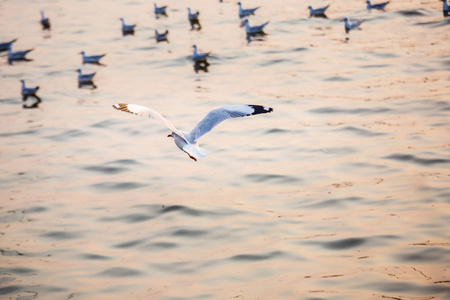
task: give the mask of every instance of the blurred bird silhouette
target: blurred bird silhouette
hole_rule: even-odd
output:
[[[77,70],[78,74],[78,85],[80,89],[82,86],[89,85],[93,87],[94,88],[96,88],[95,84],[93,82],[93,77],[94,77],[96,73],[84,74],[83,75],[81,69],[79,69]]]
[[[196,45],[193,45],[193,52],[192,59],[197,63],[204,63],[208,65],[210,64],[207,61],[207,57],[211,54],[209,53],[199,53]]]
[[[120,18],[120,19],[122,23],[122,31],[123,35],[132,34],[134,34],[134,29],[135,31],[136,24],[129,25],[125,23],[124,19],[122,18]]]
[[[364,20],[363,19],[349,20],[346,16],[345,18],[341,20],[345,22],[345,29],[346,33],[349,33],[351,29],[352,30],[358,28]]]
[[[188,9],[188,19],[190,23],[191,27],[191,30],[194,30],[196,26],[199,31],[201,29],[201,25],[198,16],[199,18],[199,11],[198,11],[193,14],[189,6]]]
[[[43,29],[46,30],[50,29],[50,22],[48,18],[46,17],[45,16],[43,11],[41,11],[41,18],[40,22],[42,26]]]
[[[318,17],[327,18],[326,14],[325,16],[325,11],[328,9],[329,5],[327,5],[327,6],[319,8],[314,9],[310,6],[308,6],[308,8],[310,12],[310,17]]]
[[[21,91],[22,99],[23,101],[27,100],[28,97],[31,96],[37,99],[39,103],[41,100],[36,94],[39,89],[39,86],[33,87],[35,88],[26,87],[25,80],[22,79],[21,81],[22,85]]]
[[[8,42],[6,42],[0,43],[0,52],[7,51],[8,51],[9,47],[11,47],[13,43],[17,41],[17,39],[13,39],[15,40],[12,40]]]
[[[35,49],[30,49],[26,50],[13,52],[12,50],[12,46],[9,46],[8,49],[8,63],[11,65],[13,61],[31,61],[31,59],[26,58],[26,54],[30,52]]]
[[[443,4],[443,15],[444,17],[448,17],[450,14],[450,7],[448,3],[447,4],[447,0],[442,0]]]
[[[371,11],[371,9],[384,10],[387,4],[389,4],[389,1],[381,3],[375,4],[371,4],[371,1],[369,0],[366,1],[367,5],[367,10]]]
[[[246,17],[252,15],[254,15],[255,11],[261,7],[259,7],[244,9],[242,7],[241,1],[236,4],[239,6],[239,17],[241,18]]]
[[[166,10],[167,6],[164,6],[158,7],[156,3],[154,3],[154,12],[156,16],[157,17],[161,15],[163,16],[167,16]]]
[[[157,42],[167,41],[168,42],[167,36],[168,36],[169,31],[168,30],[164,30],[166,31],[164,32],[159,33],[155,28],[155,38]]]
[[[102,58],[107,54],[96,55],[88,56],[87,56],[84,51],[81,51],[80,53],[82,56],[82,60],[83,64],[87,63],[94,64],[103,65],[98,61]]]
[[[266,25],[269,24],[269,21],[263,24],[259,25],[251,26],[248,19],[246,19],[241,23],[241,27],[245,27],[246,32],[248,35],[252,35],[265,34],[265,33],[263,30]]]

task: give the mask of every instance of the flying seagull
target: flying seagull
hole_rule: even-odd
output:
[[[368,0],[366,1],[367,5],[367,10],[369,10],[370,12],[371,9],[384,10],[385,6],[390,3],[389,2],[389,1],[381,3],[373,4],[370,3],[372,2]]]
[[[310,6],[308,6],[308,8],[310,12],[310,17],[321,17],[325,16],[325,11],[328,9],[329,5],[327,5],[327,6],[319,8],[314,9]]]
[[[341,20],[345,22],[345,30],[347,34],[351,30],[359,27],[364,20],[363,19],[349,20],[346,16],[345,18]]]
[[[82,59],[83,63],[100,64],[99,60],[107,54],[98,55],[86,56],[84,51],[81,51],[80,54],[82,55]]]
[[[259,7],[244,9],[242,7],[241,2],[238,2],[239,10],[239,17],[242,18],[250,15],[254,15],[255,11],[260,8]]]
[[[156,111],[143,106],[132,104],[114,104],[113,108],[129,113],[154,119],[168,127],[173,132],[167,136],[172,137],[177,147],[184,152],[187,153],[190,158],[196,161],[209,153],[210,152],[199,147],[198,140],[204,135],[213,129],[217,125],[223,121],[232,118],[242,117],[272,112],[274,110],[269,107],[257,105],[234,105],[226,106],[212,110],[201,120],[191,132],[184,132],[175,128],[174,125]]]

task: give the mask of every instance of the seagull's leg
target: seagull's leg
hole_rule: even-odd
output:
[[[41,101],[40,97],[34,94],[33,96],[37,99],[38,102],[36,103],[40,103]]]
[[[194,160],[195,161],[196,161],[198,160],[194,157],[188,154],[190,158]]]

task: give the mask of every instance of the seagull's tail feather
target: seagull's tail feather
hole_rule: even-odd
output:
[[[191,156],[197,159],[201,159],[202,158],[210,153],[208,150],[201,148],[197,145],[199,144],[197,143],[193,144],[185,144],[187,145],[183,146],[183,150]]]

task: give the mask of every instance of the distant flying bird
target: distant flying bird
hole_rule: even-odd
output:
[[[345,18],[341,20],[345,22],[345,30],[347,34],[351,30],[359,27],[364,20],[363,19],[351,20],[349,20],[346,16]]]
[[[94,72],[95,73],[86,74],[82,74],[81,68],[77,70],[78,74],[78,80],[79,86],[87,84],[93,84],[93,77],[94,77],[96,73]]]
[[[191,132],[187,133],[175,128],[174,125],[156,111],[143,106],[132,104],[116,104],[112,107],[118,110],[137,115],[154,119],[169,128],[173,132],[167,136],[172,137],[177,147],[187,154],[192,159],[196,161],[209,153],[210,152],[199,147],[198,140],[204,135],[213,129],[218,124],[227,119],[255,115],[265,113],[269,113],[273,111],[273,109],[269,107],[257,105],[234,105],[226,106],[212,110],[201,120]]]
[[[82,56],[82,60],[83,64],[85,63],[100,64],[99,60],[107,54],[98,55],[86,56],[84,51],[81,51],[80,53]]]
[[[46,17],[45,16],[43,11],[41,11],[41,18],[40,22],[44,30],[45,29],[50,29],[50,22],[48,18]]]
[[[156,3],[154,3],[154,11],[155,15],[163,15],[167,16],[166,11],[167,6],[164,6],[158,7]]]
[[[26,87],[25,82],[25,80],[21,80],[22,85],[21,92],[23,101],[25,101],[29,95],[34,97],[40,101],[40,99],[36,94],[39,89],[39,86],[37,86],[33,88]]]
[[[17,41],[17,39],[13,39],[15,40],[12,40],[8,42],[6,42],[0,43],[0,52],[4,51],[8,51],[8,49],[13,43]]]
[[[123,33],[133,33],[136,26],[136,24],[130,25],[126,24],[123,18],[120,18],[120,19],[122,22],[122,29]]]
[[[207,57],[211,54],[209,53],[199,53],[197,50],[197,46],[195,45],[193,45],[194,50],[193,51],[192,59],[196,62],[206,62]]]
[[[310,17],[321,17],[325,16],[325,11],[328,9],[329,5],[327,5],[327,6],[319,8],[314,9],[310,6],[308,6],[308,8],[310,12]]]
[[[155,28],[155,38],[157,42],[163,41],[167,41],[167,36],[169,32],[168,30],[164,30],[166,31],[164,32],[159,33]]]
[[[370,11],[371,9],[384,10],[385,6],[390,3],[389,2],[389,1],[381,3],[373,4],[372,5],[370,0],[368,0],[366,1],[367,5],[367,10],[369,10]]]
[[[30,52],[35,49],[30,49],[26,50],[13,52],[12,50],[12,46],[9,46],[8,51],[8,63],[12,65],[12,61],[17,60],[30,60],[26,58],[26,54]]]
[[[442,0],[443,4],[443,15],[444,17],[448,17],[450,14],[450,7],[448,3],[447,4],[447,0]]]
[[[264,28],[269,22],[264,23],[264,24],[253,26],[250,25],[248,19],[246,19],[242,22],[241,27],[245,26],[246,33],[251,35],[254,34],[264,34],[263,28],[264,30]]]
[[[259,7],[244,9],[242,7],[241,1],[236,4],[239,6],[239,17],[242,18],[247,16],[254,15],[255,11],[261,7]]]
[[[188,19],[191,25],[191,29],[194,29],[195,25],[196,25],[198,29],[201,29],[201,27],[200,23],[199,18],[198,19],[200,13],[198,11],[194,13],[191,11],[190,7],[187,8],[188,12]]]

